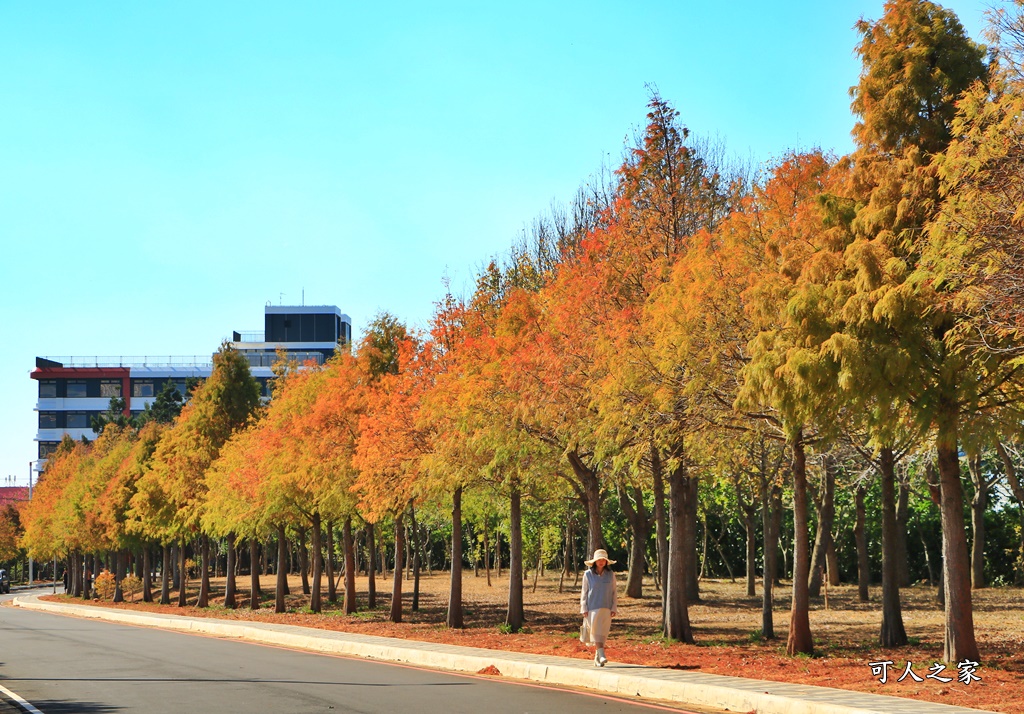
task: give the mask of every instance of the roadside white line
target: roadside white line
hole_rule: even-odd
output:
[[[43,713],[17,694],[6,688],[0,685],[0,692],[13,700],[26,711],[30,714],[43,714]]]

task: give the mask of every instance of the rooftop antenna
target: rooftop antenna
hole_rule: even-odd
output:
[[[302,288],[302,306],[304,306],[304,288]]]
[[[279,294],[279,306],[283,305],[283,297],[284,293],[282,292],[280,293]]]

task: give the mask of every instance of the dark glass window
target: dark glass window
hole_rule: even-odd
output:
[[[38,458],[42,459],[49,458],[59,445],[59,442],[39,442],[38,453],[39,454]]]
[[[89,423],[88,414],[85,412],[67,412],[67,428],[71,429],[76,428],[89,428]]]
[[[120,380],[108,379],[102,379],[100,382],[100,396],[105,398],[118,397],[122,397],[122,383]]]
[[[48,411],[50,412],[42,411],[39,414],[39,429],[50,429],[57,428],[57,412]]]
[[[154,382],[146,380],[148,381],[133,381],[132,386],[132,397],[154,397]]]
[[[68,380],[67,385],[67,392],[66,396],[69,398],[82,398],[87,397],[87,383],[83,380]]]
[[[56,380],[41,380],[39,383],[39,398],[57,398],[57,384]]]

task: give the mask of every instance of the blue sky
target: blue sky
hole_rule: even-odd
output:
[[[675,105],[692,132],[721,139],[731,155],[759,164],[793,148],[850,149],[849,87],[858,79],[853,23],[882,14],[882,1],[690,1],[586,2],[318,3],[209,2],[0,4],[0,278],[5,320],[0,365],[0,473],[27,481],[28,462],[34,458],[36,384],[27,377],[37,355],[206,355],[234,330],[261,329],[265,303],[335,304],[352,317],[356,333],[383,308],[414,324],[426,323],[447,279],[461,292],[487,257],[505,251],[521,229],[556,200],[565,200],[604,162],[613,166],[644,119],[649,84]],[[976,39],[984,25],[982,1],[947,2]]]

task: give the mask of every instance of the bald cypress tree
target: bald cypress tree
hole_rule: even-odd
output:
[[[842,312],[844,339],[832,340],[833,351],[851,374],[853,364],[861,366],[859,390],[883,404],[904,404],[917,427],[934,432],[941,484],[947,660],[978,659],[971,602],[969,564],[963,518],[963,493],[958,455],[958,436],[963,412],[972,407],[969,384],[976,383],[963,354],[949,340],[956,326],[956,318],[941,308],[933,285],[919,269],[929,229],[941,206],[942,196],[936,160],[951,142],[957,101],[974,83],[986,80],[985,49],[969,39],[953,13],[923,0],[890,0],[880,21],[857,23],[862,40],[856,49],[864,64],[859,84],[851,90],[853,110],[859,119],[853,133],[858,147],[852,157],[850,196],[860,204],[850,224],[853,239],[845,252],[848,290]],[[899,410],[886,415],[875,421],[875,436],[886,464],[891,463],[891,448]],[[882,644],[894,645],[905,641],[901,619],[883,618]],[[896,574],[891,542],[886,542],[889,566],[883,576],[883,596],[888,592],[891,613]],[[882,469],[883,493],[891,487],[892,469]],[[883,506],[892,510],[891,497]],[[890,526],[883,535],[896,533]]]
[[[233,433],[242,427],[260,404],[260,385],[252,376],[247,359],[225,343],[214,356],[212,374],[194,392],[191,400],[157,445],[151,468],[140,480],[140,491],[152,493],[147,500],[161,504],[159,509],[151,508],[148,513],[180,541],[180,557],[183,563],[186,544],[198,534],[203,559],[199,606],[207,606],[209,596],[209,548],[200,524],[206,492],[205,474]],[[183,586],[179,593],[178,606],[186,604]]]

